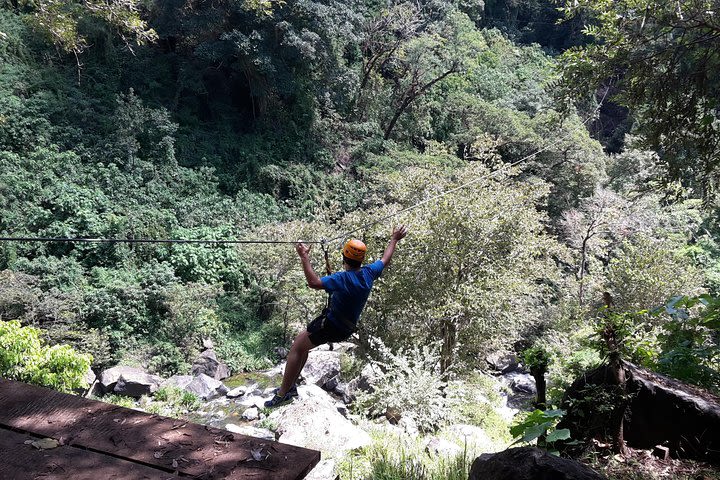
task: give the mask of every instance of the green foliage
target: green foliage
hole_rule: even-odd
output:
[[[346,480],[366,480],[382,478],[388,480],[403,480],[407,479],[418,480],[463,480],[467,478],[472,461],[480,452],[470,450],[467,444],[462,453],[456,456],[447,458],[443,456],[428,456],[424,449],[422,438],[409,439],[401,437],[386,431],[375,429],[367,425],[374,443],[369,447],[352,453],[344,458],[339,462],[338,469],[340,477]]]
[[[510,429],[511,435],[516,438],[515,443],[530,443],[536,440],[539,447],[547,449],[552,452],[556,452],[555,443],[561,441],[565,441],[570,439],[570,431],[567,429],[558,429],[556,428],[565,413],[563,410],[535,410],[517,421]]]
[[[200,407],[202,403],[198,397],[190,392],[174,387],[161,387],[154,393],[154,400],[161,402],[164,402],[166,407],[175,408],[181,408],[192,411]]]
[[[136,400],[131,397],[115,394],[108,394],[103,396],[100,400],[109,403],[123,407],[135,409],[137,406]]]
[[[0,321],[0,375],[10,379],[23,381],[48,387],[65,392],[71,392],[75,389],[88,387],[84,377],[89,368],[93,358],[86,354],[79,354],[71,347],[67,345],[46,346],[41,339],[39,330],[32,327],[22,327],[19,321]]]
[[[550,364],[552,359],[550,352],[540,345],[536,345],[527,349],[522,352],[522,359],[527,368],[531,370],[546,371]]]
[[[439,374],[439,353],[436,348],[415,346],[393,352],[378,339],[374,339],[375,351],[381,360],[372,362],[382,371],[372,392],[359,392],[354,407],[373,417],[384,415],[387,409],[392,408],[413,419],[421,431],[433,432],[451,420],[450,415],[451,409],[450,401],[444,393],[447,383]]]
[[[585,25],[585,34],[593,38],[593,42],[581,48],[567,50],[564,55],[565,78],[572,86],[575,94],[599,87],[607,82],[608,77],[617,77],[618,93],[613,99],[631,108],[636,118],[639,132],[643,133],[645,143],[661,153],[661,164],[668,180],[679,181],[695,190],[695,194],[706,198],[715,196],[718,176],[718,146],[716,140],[720,126],[717,101],[720,84],[716,74],[719,60],[716,36],[719,26],[718,4],[711,2],[662,2],[650,3],[637,0],[582,0],[564,3],[566,16],[582,15],[589,18]]]
[[[79,2],[72,0],[46,0],[39,2],[31,2],[22,0],[13,4],[16,10],[20,9],[31,12],[30,21],[35,28],[48,37],[48,39],[67,52],[78,54],[87,48],[89,43],[87,37],[81,33],[88,22],[95,21],[103,21],[111,28],[116,30],[129,47],[130,42],[134,40],[138,45],[155,40],[157,36],[156,32],[147,26],[146,21],[141,18],[138,12],[141,3],[135,1],[117,2],[110,3],[99,1],[91,1]]]
[[[476,164],[461,169],[425,168],[409,167],[380,178],[388,201],[395,200],[401,205],[408,205],[448,188],[470,181],[477,182],[459,195],[447,196],[414,211],[403,219],[413,233],[404,242],[397,261],[370,300],[363,320],[369,332],[382,337],[390,345],[406,345],[409,337],[424,345],[442,338],[442,369],[454,364],[471,366],[486,353],[513,343],[528,329],[541,324],[548,292],[559,270],[548,258],[559,246],[542,231],[543,216],[535,207],[547,191],[542,184],[517,183],[498,174],[487,180],[488,170]],[[374,245],[383,245],[387,238],[385,227],[366,232],[366,239]],[[398,207],[387,205],[374,210],[373,215],[384,215]]]
[[[718,332],[720,328],[720,299],[707,295],[703,295],[696,297],[679,296],[673,298],[665,305],[656,310],[654,314],[666,318],[662,325],[658,340],[660,351],[655,366],[657,370],[679,379],[704,387],[715,392],[720,392],[720,345],[718,341]]]

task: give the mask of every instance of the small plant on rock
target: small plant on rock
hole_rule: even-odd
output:
[[[544,411],[540,410],[536,410],[530,413],[511,427],[510,430],[511,435],[516,438],[514,444],[523,443],[529,443],[536,441],[538,447],[548,450],[550,453],[557,454],[556,442],[570,439],[570,431],[567,429],[558,429],[556,428],[566,411],[558,409]]]

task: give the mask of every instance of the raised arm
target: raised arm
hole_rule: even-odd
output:
[[[396,247],[397,243],[403,238],[407,235],[407,227],[403,225],[395,228],[394,229],[390,239],[389,243],[384,252],[382,259],[381,260],[386,268],[390,263]]]
[[[311,246],[308,246],[300,242],[296,243],[296,250],[301,260],[303,270],[309,287],[313,289],[322,289],[323,287],[322,282],[312,266],[309,257]]]

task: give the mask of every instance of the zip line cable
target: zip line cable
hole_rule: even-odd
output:
[[[489,174],[483,175],[463,184],[444,191],[410,206],[367,223],[330,239],[312,240],[293,240],[238,239],[224,240],[180,239],[123,238],[92,238],[80,237],[76,238],[48,237],[0,237],[0,242],[28,242],[61,243],[65,242],[72,243],[103,243],[114,244],[118,243],[139,244],[203,244],[218,245],[241,244],[295,244],[299,242],[307,244],[318,244],[326,246],[337,241],[342,240],[359,231],[364,230],[394,217],[408,212],[453,193],[466,188],[525,162],[559,143],[559,140],[569,137],[570,133],[576,133],[578,127],[559,139],[516,161],[505,165]],[[584,127],[600,110],[610,89],[609,86],[594,111],[580,124]]]
[[[153,243],[170,244],[178,243],[179,244],[295,244],[299,241],[279,240],[263,240],[249,239],[245,240],[241,239],[229,240],[175,239],[162,239],[130,238],[126,239],[118,238],[87,238],[81,237],[77,238],[49,237],[0,237],[0,242],[53,242],[60,243],[64,242],[81,243],[116,243],[149,244]],[[301,243],[312,244],[319,244],[323,242],[319,241],[308,241],[302,240]]]

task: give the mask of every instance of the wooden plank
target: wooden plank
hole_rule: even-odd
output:
[[[0,425],[63,441],[66,445],[75,445],[171,471],[176,470],[182,474],[204,478],[296,480],[302,478],[320,461],[320,452],[237,434],[218,429],[141,412],[18,382],[0,379]],[[253,458],[252,451],[259,452],[264,460],[258,461]]]
[[[38,440],[35,437],[0,428],[0,478],[18,480],[79,480],[120,479],[157,480],[178,479],[172,474],[129,461],[69,446],[62,446],[46,450],[39,450],[25,443],[26,440]]]

